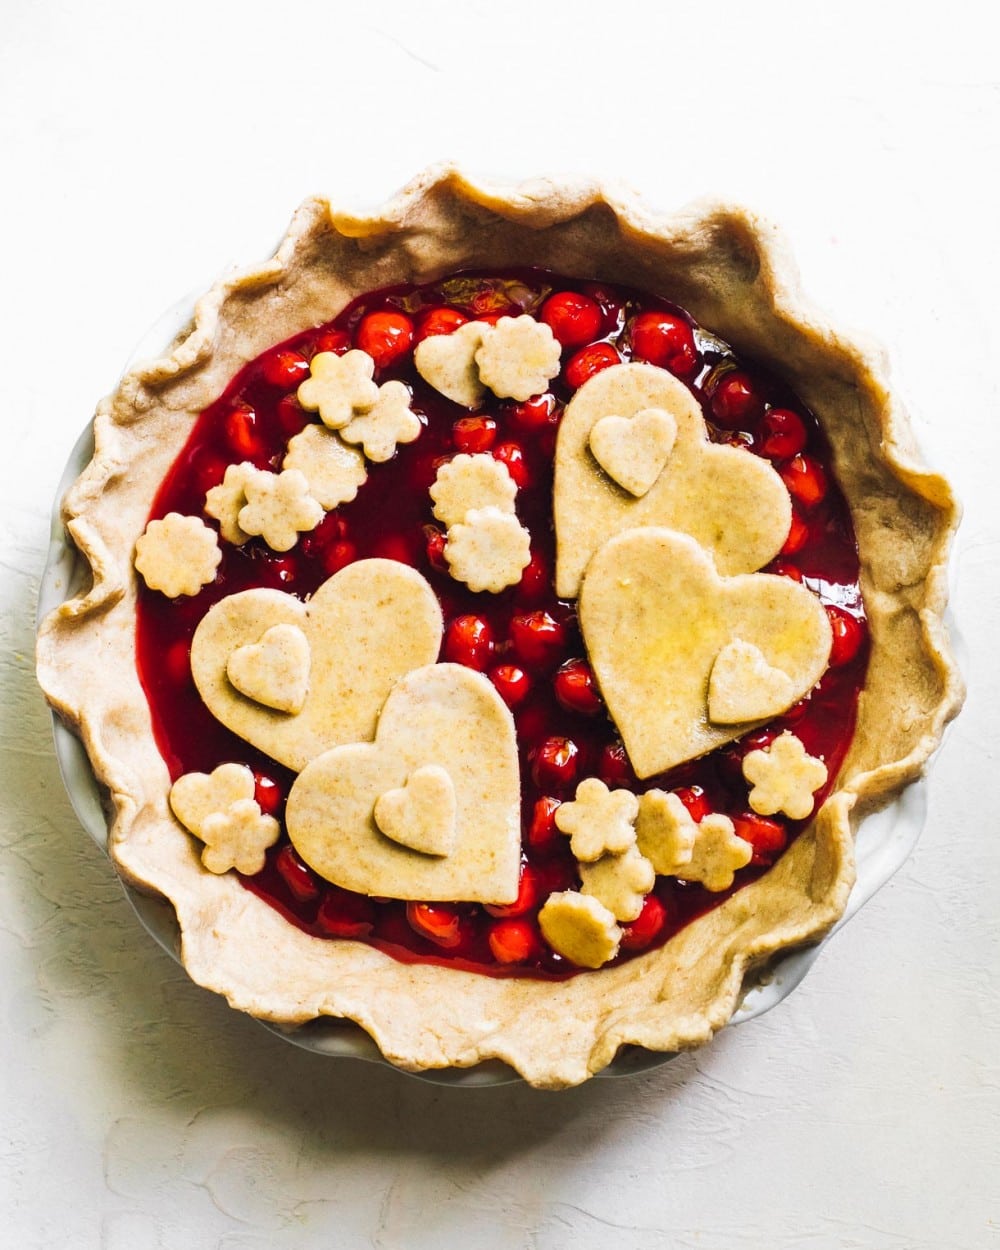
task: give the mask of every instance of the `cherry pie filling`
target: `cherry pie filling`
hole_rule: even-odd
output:
[[[617,964],[658,945],[766,871],[808,822],[756,815],[748,805],[742,758],[789,728],[827,766],[829,781],[815,796],[817,808],[829,792],[850,743],[869,652],[857,548],[848,509],[831,471],[829,449],[817,420],[778,378],[745,360],[666,300],[617,286],[565,279],[540,270],[461,274],[422,286],[393,287],[360,297],[332,321],[275,346],[240,370],[222,396],[203,412],[157,493],[149,520],[174,512],[202,517],[206,492],[221,482],[228,466],[250,460],[259,469],[279,470],[289,439],[319,417],[301,407],[295,395],[315,354],[361,348],[375,360],[375,381],[398,379],[409,386],[423,430],[387,462],[372,465],[355,499],[331,511],[287,553],[275,553],[256,537],[240,547],[224,542],[216,579],[194,596],[174,599],[138,586],[137,661],[158,747],[173,778],[235,760],[254,769],[259,807],[280,820],[294,774],[222,726],[200,701],[190,671],[190,646],[196,627],[212,604],[240,590],[271,586],[305,600],[331,575],[356,560],[377,556],[403,562],[427,577],[446,620],[440,659],[486,673],[512,712],[518,736],[522,799],[522,865],[519,897],[508,906],[407,902],[355,894],[323,881],[303,863],[283,832],[261,871],[241,882],[295,925],[315,938],[363,940],[401,961],[433,962],[496,975],[563,977],[582,972],[545,943],[536,913],[550,893],[579,888],[578,867],[553,814],[588,776],[639,794],[654,787],[676,792],[696,821],[713,811],[728,815],[754,855],[728,890],[716,894],[697,883],[659,876],[637,919],[625,925]],[[811,693],[766,727],[659,776],[637,781],[587,662],[573,603],[555,598],[552,481],[556,434],[564,407],[583,383],[605,367],[640,360],[668,369],[688,386],[702,407],[711,438],[771,461],[790,492],[794,516],[782,552],[764,571],[789,577],[812,589],[827,609],[834,638],[829,667]],[[441,464],[461,452],[490,454],[504,462],[518,487],[517,515],[531,535],[531,559],[518,584],[500,593],[474,592],[451,576],[442,555],[446,531],[433,517],[428,491]],[[413,349],[422,338],[452,331],[469,319],[488,321],[527,313],[547,323],[562,347],[562,368],[546,393],[519,404],[489,394],[473,414],[431,389],[414,368]]]

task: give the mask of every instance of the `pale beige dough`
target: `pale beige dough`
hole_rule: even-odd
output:
[[[286,823],[290,839],[303,859],[324,879],[359,893],[415,900],[461,900],[505,904],[517,898],[520,866],[520,786],[516,737],[512,715],[487,677],[461,665],[434,664],[408,673],[392,690],[380,715],[374,742],[355,743],[328,750],[305,768],[293,784],[286,807]],[[446,768],[455,796],[454,847],[445,857],[413,851],[383,835],[375,821],[376,804],[385,793],[402,788],[416,771],[430,765]]]

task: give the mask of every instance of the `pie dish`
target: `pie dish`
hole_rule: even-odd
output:
[[[780,951],[818,939],[843,913],[851,886],[856,823],[919,776],[962,696],[944,630],[945,564],[958,510],[945,481],[919,464],[879,353],[832,330],[804,303],[775,230],[744,211],[711,203],[665,219],[594,187],[541,184],[489,190],[441,168],[425,174],[375,217],[355,218],[308,200],[270,263],[217,284],[164,358],[132,370],[97,412],[95,457],[65,498],[66,527],[92,571],[92,585],[45,618],[39,634],[39,676],[50,702],[80,736],[115,809],[109,849],[125,881],[173,905],[189,974],[258,1018],[292,1027],[324,1016],[357,1021],[392,1063],[416,1071],[502,1060],[539,1087],[574,1085],[606,1066],[624,1045],[662,1053],[701,1044],[730,1018],[746,974]]]

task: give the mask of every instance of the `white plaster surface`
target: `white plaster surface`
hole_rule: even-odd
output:
[[[959,1250],[1000,1245],[1000,787],[998,773],[1000,522],[997,518],[1000,84],[993,5],[960,1],[933,8],[902,3],[589,5],[581,2],[255,3],[4,0],[0,8],[0,362],[0,673],[0,1245],[141,1250],[280,1247],[697,1250]],[[740,197],[785,224],[809,290],[840,317],[883,338],[930,460],[952,476],[967,507],[956,564],[955,612],[966,644],[970,698],[932,773],[929,822],[915,855],[827,947],[805,981],[782,1006],[652,1073],[551,1095],[514,1085],[484,1090],[440,1089],[376,1066],[300,1052],[194,987],[139,926],[102,854],[79,828],[61,786],[32,666],[34,600],[46,548],[50,499],[74,440],[148,323],[228,264],[265,255],[301,197],[321,189],[359,206],[376,203],[428,162],[448,156],[489,177],[577,171],[626,179],[664,208],[708,192]]]

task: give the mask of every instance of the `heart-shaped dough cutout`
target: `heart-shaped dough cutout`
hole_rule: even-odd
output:
[[[787,709],[794,700],[791,678],[783,671],[770,665],[758,647],[736,638],[721,649],[712,667],[708,692],[708,716],[714,724],[732,724],[773,717]]]
[[[374,820],[380,831],[400,845],[425,854],[443,856],[451,854],[455,845],[456,800],[454,787],[446,770],[439,765],[429,764],[416,769],[407,779],[405,785],[388,791],[379,797],[374,808]]]
[[[434,335],[423,340],[415,348],[414,361],[417,371],[426,382],[445,397],[468,408],[477,407],[482,400],[486,390],[479,377],[479,369],[475,359],[476,353],[482,344],[484,335],[490,327],[486,323],[473,321],[466,323],[450,334]]]
[[[557,439],[553,504],[557,541],[556,589],[560,598],[576,598],[583,572],[596,549],[618,532],[648,526],[664,527],[688,533],[711,552],[722,574],[752,572],[770,561],[784,544],[791,522],[791,501],[782,480],[769,463],[738,447],[711,444],[701,410],[686,386],[665,370],[646,364],[626,364],[602,370],[579,389],[564,412]],[[677,439],[659,476],[642,498],[629,498],[600,470],[591,451],[590,438],[595,425],[612,414],[626,419],[651,408],[669,412],[677,423]]]
[[[391,691],[379,718],[375,741],[334,747],[308,765],[292,785],[286,808],[286,825],[290,839],[303,859],[327,881],[360,893],[426,901],[459,900],[507,904],[517,899],[520,861],[520,785],[516,737],[512,715],[487,677],[461,665],[432,664],[407,674]],[[430,765],[446,766],[455,797],[454,850],[440,859],[402,846],[380,832],[374,817],[378,800]]]
[[[238,647],[228,659],[226,669],[229,680],[238,691],[259,704],[289,714],[296,714],[302,710],[308,693],[310,662],[309,641],[297,625],[279,624],[267,629],[259,641]]]
[[[707,711],[710,675],[720,652],[735,638],[758,649],[769,667],[780,670],[790,679],[786,707],[807,693],[826,669],[832,638],[828,617],[819,600],[803,586],[787,578],[763,573],[721,577],[707,552],[688,535],[660,528],[643,528],[617,535],[600,548],[587,567],[579,598],[580,623],[588,654],[603,696],[639,778],[651,777],[742,735],[762,718],[722,726],[711,722]]]
[[[406,673],[437,659],[443,627],[439,604],[426,580],[415,570],[392,560],[370,559],[351,564],[328,579],[306,604],[276,589],[255,589],[228,596],[210,609],[195,631],[191,654],[192,675],[204,703],[222,724],[278,761],[297,771],[332,745],[372,739],[380,709],[395,682]],[[297,625],[307,640],[311,656],[308,693],[300,712],[292,717],[248,699],[233,686],[226,672],[230,656],[243,645],[257,643],[275,625]]]
[[[639,411],[631,418],[612,415],[600,418],[590,431],[589,444],[592,455],[609,476],[633,496],[640,499],[652,488],[666,464],[677,436],[677,423],[672,414],[663,409],[652,408]]]

